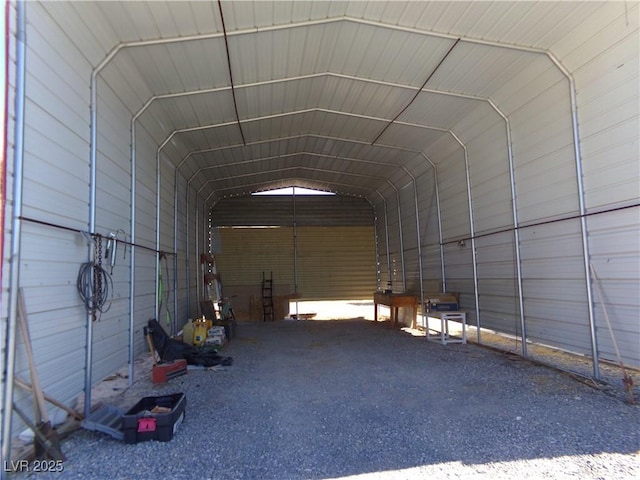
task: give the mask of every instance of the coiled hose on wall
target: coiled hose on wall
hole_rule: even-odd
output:
[[[111,305],[111,301],[110,296],[113,290],[113,285],[111,277],[104,268],[93,262],[86,262],[81,265],[77,279],[77,289],[82,299],[86,309],[94,315],[94,321],[96,312],[104,313],[108,311]]]

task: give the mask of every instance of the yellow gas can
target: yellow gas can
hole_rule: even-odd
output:
[[[200,346],[204,344],[206,340],[207,336],[208,328],[208,322],[198,321],[193,323],[193,345]]]
[[[190,345],[193,345],[194,333],[194,324],[190,318],[185,325],[183,327],[183,342]]]

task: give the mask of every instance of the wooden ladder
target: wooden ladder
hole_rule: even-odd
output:
[[[263,321],[274,321],[274,315],[273,292],[273,275],[271,271],[269,278],[266,277],[265,272],[263,272],[262,285],[262,294],[263,316]]]
[[[203,278],[203,291],[201,300],[211,300],[215,302],[220,302],[222,299],[222,288],[220,275],[218,274],[217,269],[215,255],[207,253],[203,253],[200,257],[201,266]]]

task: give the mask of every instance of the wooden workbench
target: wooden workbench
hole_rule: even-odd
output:
[[[378,316],[378,305],[384,305],[390,307],[391,323],[391,327],[396,329],[398,321],[398,312],[400,307],[408,307],[412,309],[412,327],[416,323],[418,299],[417,295],[405,293],[388,293],[376,291],[374,294],[374,321],[377,322]]]

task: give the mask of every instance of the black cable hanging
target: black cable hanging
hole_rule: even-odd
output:
[[[91,313],[93,321],[97,321],[97,312],[104,313],[110,309],[113,296],[113,284],[112,279],[108,272],[102,266],[102,237],[92,239],[96,245],[93,261],[83,263],[80,268],[77,279],[77,288],[81,298],[88,312]]]

